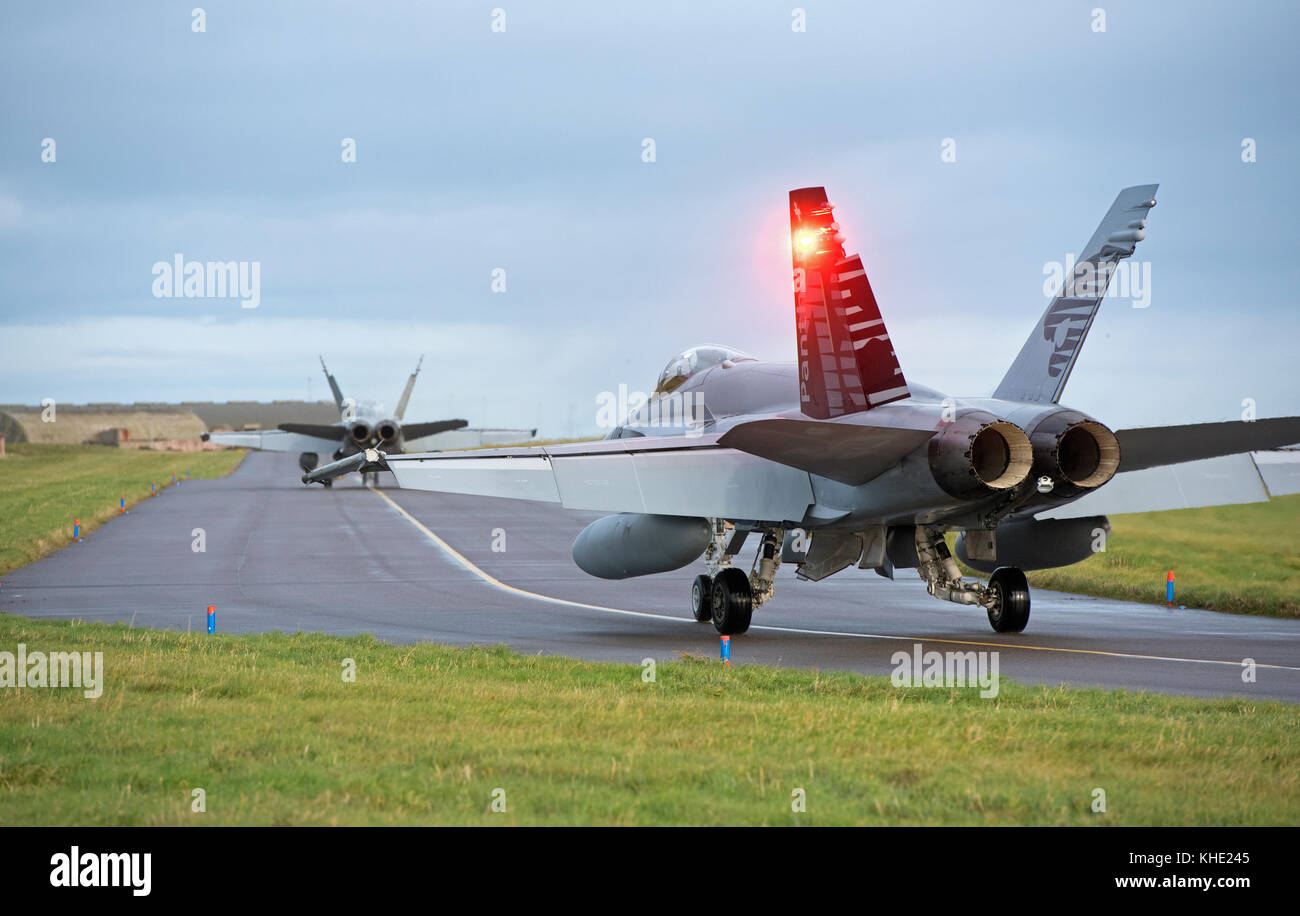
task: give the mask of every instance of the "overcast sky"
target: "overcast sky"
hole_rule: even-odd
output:
[[[1259,416],[1300,414],[1296,293],[1300,10],[1295,3],[1105,3],[1105,31],[1095,31],[1097,1],[1038,3],[803,3],[807,31],[795,31],[792,2],[509,3],[186,2],[3,4],[0,28],[0,403],[325,397],[316,356],[322,352],[349,395],[394,403],[419,354],[427,355],[407,420],[463,415],[474,425],[540,425],[547,435],[594,429],[597,396],[622,384],[647,391],[672,353],[698,342],[727,343],[768,359],[795,357],[786,196],[791,187],[826,185],[849,244],[863,256],[907,377],[960,396],[990,393],[1044,307],[1044,266],[1082,247],[1121,186],[1161,183],[1138,260],[1150,263],[1149,305],[1106,301],[1063,399],[1116,427],[1239,417],[1243,398],[1255,398]],[[254,310],[231,298],[154,298],[152,265],[181,253],[187,260],[260,262],[261,300]],[[191,9],[203,3],[206,32],[193,32]],[[505,4],[505,32],[492,32],[494,6]],[[342,162],[343,138],[356,140],[356,163]],[[1242,139],[1254,139],[1258,161],[1242,162]],[[955,140],[956,162],[941,161],[944,138]],[[492,292],[493,269],[505,270],[506,292]],[[55,162],[41,161],[44,139],[55,140]],[[643,162],[644,139],[654,139],[655,162]]]

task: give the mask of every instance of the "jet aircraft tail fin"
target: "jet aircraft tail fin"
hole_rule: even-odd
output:
[[[1126,188],[1121,191],[1083,250],[1071,275],[1063,278],[1063,288],[1051,302],[993,395],[999,399],[1047,403],[1058,403],[1075,362],[1119,262],[1133,255],[1137,242],[1144,238],[1149,210],[1155,206],[1156,183]]]
[[[337,407],[341,413],[344,408],[344,398],[340,388],[335,378],[329,371],[325,364],[322,355],[320,361]]]
[[[402,420],[422,363],[422,354],[415,369],[409,377],[398,403],[395,412],[395,419]]]
[[[800,406],[803,413],[819,420],[861,412],[909,396],[910,392],[859,255],[847,255],[824,188],[816,187],[793,190],[789,194],[800,383]]]

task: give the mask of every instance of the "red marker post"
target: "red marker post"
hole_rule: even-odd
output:
[[[1174,573],[1171,569],[1167,575],[1166,592],[1167,604],[1171,607],[1173,603],[1174,587],[1174,583],[1175,577]]]

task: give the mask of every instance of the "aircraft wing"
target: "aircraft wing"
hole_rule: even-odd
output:
[[[527,442],[536,438],[536,429],[496,429],[463,427],[417,438],[405,437],[405,452],[422,452],[473,449],[488,447],[504,447]]]
[[[1069,518],[1252,503],[1269,501],[1270,497],[1300,492],[1300,476],[1295,473],[1299,464],[1291,464],[1284,472],[1271,476],[1261,474],[1264,458],[1260,455],[1260,464],[1252,454],[1238,454],[1119,473],[1107,484],[1069,504],[1037,514],[1037,518]]]
[[[1272,496],[1290,495],[1300,493],[1300,450],[1284,450],[1259,452],[1252,455],[1267,488]]]
[[[1119,430],[1115,433],[1120,445],[1120,469],[1114,478],[1102,487],[1066,505],[1037,514],[1038,518],[1064,518],[1237,504],[1268,501],[1270,497],[1300,492],[1300,452],[1264,451],[1300,441],[1300,417]]]
[[[556,446],[395,455],[386,457],[386,464],[402,488],[550,502],[574,509],[798,523],[814,501],[809,473],[718,444],[718,436],[671,436],[597,441]]]
[[[227,446],[247,448],[257,450],[281,452],[311,452],[329,454],[339,447],[343,430],[338,430],[338,435],[328,439],[281,430],[267,430],[265,431],[221,432],[204,434],[204,440]]]

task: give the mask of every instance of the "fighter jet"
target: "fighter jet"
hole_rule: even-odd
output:
[[[1115,270],[1145,236],[1157,185],[1121,190],[995,391],[988,397],[953,397],[907,380],[860,257],[848,253],[824,188],[805,188],[789,193],[797,362],[769,364],[722,345],[691,348],[668,362],[649,401],[603,440],[552,447],[396,456],[374,448],[303,477],[318,481],[356,467],[387,467],[404,488],[550,501],[569,508],[613,513],[590,524],[575,540],[572,558],[589,575],[617,579],[679,569],[703,556],[708,570],[691,584],[691,606],[695,619],[731,636],[747,631],[753,610],[772,599],[779,564],[796,563],[799,577],[817,581],[853,565],[893,578],[896,570],[915,567],[930,596],[983,610],[995,632],[1020,632],[1030,618],[1030,593],[1024,571],[1075,564],[1104,548],[1110,525],[1105,513],[1267,500],[1249,452],[1300,442],[1300,417],[1113,430],[1088,412],[1061,404],[1062,394]],[[944,538],[954,531],[956,557],[989,576],[988,582],[963,578]],[[740,566],[742,547],[756,539],[753,561]]]
[[[464,429],[468,424],[464,418],[403,425],[402,419],[422,364],[422,356],[408,379],[395,410],[389,415],[379,403],[345,398],[335,378],[329,371],[321,356],[321,365],[340,415],[340,420],[332,424],[297,423],[289,422],[279,424],[276,431],[223,432],[202,434],[204,441],[210,440],[217,444],[280,452],[300,451],[299,466],[308,473],[318,465],[320,453],[328,454],[333,462],[371,447],[382,448],[386,453],[401,453],[409,443],[452,430]],[[378,471],[363,472],[363,483],[377,482]],[[509,442],[530,438],[521,429]],[[327,486],[332,485],[332,480],[325,480]],[[418,443],[427,449],[428,443]]]

